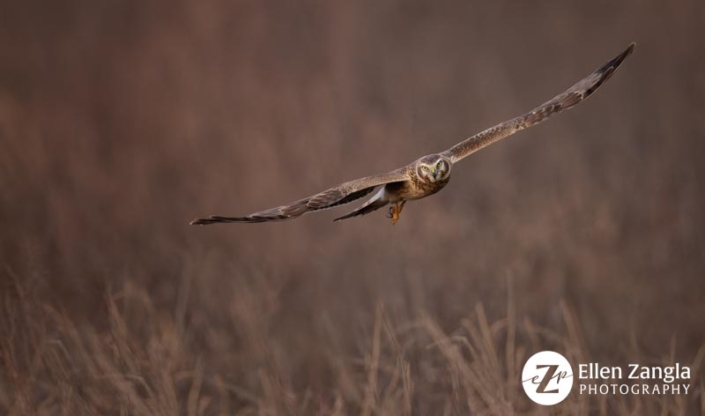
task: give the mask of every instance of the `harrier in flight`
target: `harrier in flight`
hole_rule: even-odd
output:
[[[493,143],[524,129],[531,127],[564,110],[570,109],[594,93],[609,78],[633,51],[636,44],[632,43],[619,55],[562,93],[524,115],[509,120],[481,132],[440,153],[424,156],[408,165],[387,173],[370,176],[340,184],[319,193],[282,206],[239,217],[212,216],[191,221],[191,225],[205,225],[217,223],[254,223],[289,220],[311,212],[327,209],[352,202],[373,193],[377,189],[376,193],[361,206],[353,211],[336,219],[336,221],[366,214],[390,204],[388,215],[394,225],[397,222],[404,206],[407,201],[419,199],[435,194],[449,182],[452,167],[467,156]]]

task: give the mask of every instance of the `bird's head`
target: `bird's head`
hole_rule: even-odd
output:
[[[432,183],[445,180],[449,177],[452,165],[449,159],[440,155],[428,155],[418,160],[416,169],[417,176],[422,180],[426,182]]]

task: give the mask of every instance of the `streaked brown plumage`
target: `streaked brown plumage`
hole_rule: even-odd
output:
[[[379,189],[367,202],[355,210],[335,220],[340,220],[363,215],[390,204],[390,216],[395,224],[406,201],[418,199],[434,194],[439,191],[448,183],[453,165],[476,151],[526,128],[533,126],[562,111],[573,107],[594,93],[616,70],[633,51],[636,44],[632,43],[619,55],[565,91],[530,112],[485,130],[457,144],[444,152],[425,156],[406,166],[384,174],[375,175],[343,183],[312,196],[281,206],[240,217],[213,216],[192,221],[191,225],[202,225],[233,222],[254,223],[286,220],[298,217],[307,213],[331,208],[360,199]]]

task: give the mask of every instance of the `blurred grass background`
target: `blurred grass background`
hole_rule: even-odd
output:
[[[459,357],[427,347],[445,336],[470,337],[467,319],[499,323],[483,335],[487,345],[497,342],[503,376],[491,413],[532,412],[510,371],[523,364],[507,345],[511,326],[526,343],[523,359],[535,352],[531,328],[539,325],[545,344],[617,366],[638,359],[692,362],[705,341],[705,178],[704,77],[705,2],[697,1],[569,1],[540,3],[448,1],[277,2],[273,1],[69,2],[0,3],[0,284],[2,288],[0,406],[10,412],[167,414],[208,412],[270,414],[465,414],[492,400],[477,399],[444,371],[460,368]],[[475,132],[526,111],[564,89],[621,51],[631,40],[638,43],[636,52],[596,96],[572,111],[475,154],[454,169],[451,185],[435,196],[409,205],[394,228],[381,212],[333,225],[337,211],[307,216],[296,221],[251,226],[187,227],[189,220],[208,214],[239,215],[291,201],[349,179],[393,169],[422,155],[443,150]],[[555,408],[569,413],[670,411],[695,414],[704,408],[701,383],[680,402],[571,402]],[[370,380],[385,365],[391,368],[388,379]],[[460,370],[458,380],[489,380]],[[379,398],[392,397],[387,409]]]

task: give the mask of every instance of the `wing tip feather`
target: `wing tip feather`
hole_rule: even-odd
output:
[[[224,222],[221,220],[219,220],[219,218],[215,216],[210,216],[206,218],[197,218],[193,220],[188,224],[192,226],[196,225],[199,226],[208,225],[219,222]]]
[[[633,53],[636,47],[636,42],[631,42],[626,49],[614,58],[608,62],[601,68],[597,71],[605,73],[610,76],[623,62],[627,58]]]
[[[197,225],[201,226],[203,225],[207,225],[211,223],[208,218],[197,218],[188,223],[192,226]]]
[[[218,223],[229,223],[238,222],[245,223],[260,222],[264,221],[260,218],[251,216],[249,217],[232,217],[214,216],[210,216],[206,218],[199,218],[195,219],[188,224],[200,226],[213,224]]]

